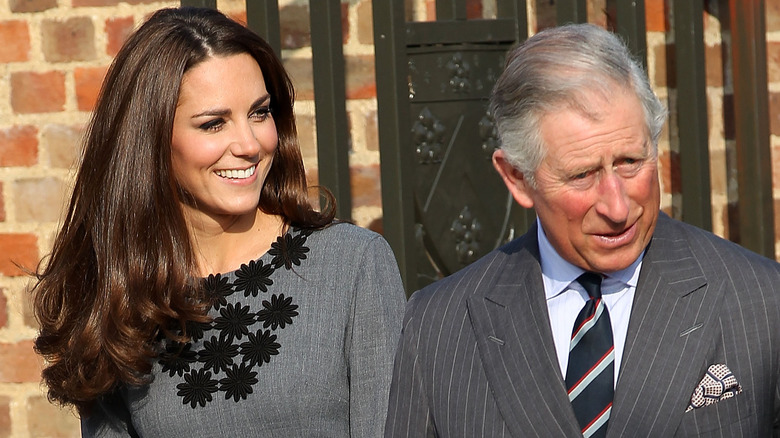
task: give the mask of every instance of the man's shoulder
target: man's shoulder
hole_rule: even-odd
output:
[[[764,269],[780,274],[780,265],[775,260],[756,253],[736,243],[721,237],[711,232],[661,214],[659,218],[654,239],[661,238],[676,240],[684,240],[691,250],[695,258],[701,263],[719,265],[725,270],[736,269],[741,269],[749,266],[753,269]]]
[[[422,288],[414,293],[410,302],[410,307],[428,307],[432,305],[437,308],[441,305],[450,306],[454,303],[461,303],[471,296],[484,293],[491,288],[499,276],[507,269],[513,269],[518,266],[530,266],[525,264],[536,263],[538,266],[538,255],[529,254],[530,248],[535,248],[535,240],[529,241],[530,233],[526,233],[481,257],[477,260],[452,274]],[[510,264],[514,268],[507,268]]]

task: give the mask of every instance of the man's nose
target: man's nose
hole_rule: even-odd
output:
[[[596,211],[601,215],[606,217],[614,223],[622,223],[628,220],[630,200],[625,190],[625,181],[619,176],[612,172],[605,172],[599,182],[598,191],[598,200],[596,206]]]

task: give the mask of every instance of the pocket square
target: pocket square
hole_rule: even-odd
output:
[[[713,404],[719,401],[730,398],[742,392],[742,388],[733,374],[725,364],[715,364],[708,367],[704,376],[695,389],[691,398],[690,403],[685,412]]]

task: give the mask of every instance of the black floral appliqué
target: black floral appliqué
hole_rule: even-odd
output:
[[[264,265],[262,260],[250,261],[249,264],[242,264],[240,268],[236,273],[237,279],[234,283],[236,291],[243,290],[245,297],[251,296],[256,297],[259,291],[267,292],[267,287],[272,285],[273,281],[269,279],[275,268],[271,265]]]
[[[217,380],[211,379],[212,373],[202,368],[202,370],[194,370],[184,375],[185,382],[177,385],[178,391],[176,394],[183,397],[183,404],[190,404],[193,409],[198,405],[204,407],[206,403],[213,400],[212,394],[218,391]]]
[[[205,332],[211,330],[212,324],[208,322],[200,322],[188,321],[186,324],[186,331],[181,335],[185,335],[189,336],[192,341],[197,341],[203,338]]]
[[[277,295],[273,294],[270,302],[265,300],[261,303],[265,308],[257,313],[257,320],[263,322],[263,328],[271,327],[274,331],[277,327],[285,328],[285,325],[292,324],[292,318],[298,315],[297,309],[297,305],[292,304],[292,297],[285,298],[284,294]]]
[[[184,330],[173,328],[172,332],[189,337],[189,342],[185,344],[160,337],[165,346],[158,358],[162,375],[182,382],[177,384],[177,396],[181,397],[183,405],[195,409],[220,398],[213,395],[218,392],[224,393],[224,399],[236,402],[250,398],[259,382],[258,371],[280,353],[279,335],[281,330],[291,326],[295,317],[299,316],[299,306],[293,303],[293,298],[280,293],[272,293],[269,301],[258,298],[260,292],[266,293],[274,286],[273,273],[282,266],[289,270],[306,260],[309,249],[305,244],[312,231],[293,228],[273,243],[266,257],[243,264],[234,274],[213,274],[201,280],[206,300],[210,306],[209,315],[214,319],[210,322],[187,322]],[[238,302],[241,290],[244,298]]]
[[[225,391],[225,400],[232,398],[237,402],[241,399],[246,399],[247,395],[253,392],[252,385],[258,383],[257,372],[252,371],[244,362],[240,365],[235,365],[230,369],[225,370],[226,376],[225,378],[220,379],[220,391]]]
[[[249,334],[249,340],[240,345],[241,349],[240,351],[243,357],[243,362],[249,362],[250,367],[256,365],[260,366],[271,361],[271,356],[279,354],[280,344],[276,342],[277,336],[273,334],[268,330],[258,330],[256,334]]]
[[[243,335],[249,334],[249,328],[255,321],[254,314],[250,314],[250,306],[244,306],[239,302],[234,305],[229,304],[220,311],[220,316],[214,319],[214,328],[219,330],[223,334],[231,341],[234,339],[241,339]]]
[[[223,338],[217,339],[216,336],[212,336],[210,341],[204,341],[204,350],[199,351],[199,362],[204,362],[204,369],[212,369],[216,374],[222,369],[226,369],[233,364],[233,358],[238,355],[239,347],[232,343],[230,339]]]
[[[190,364],[197,362],[197,353],[191,350],[191,343],[183,344],[175,342],[168,342],[165,351],[161,353],[159,362],[162,366],[162,373],[169,372],[169,376],[173,377],[175,373],[181,376],[186,372],[190,371]]]
[[[234,292],[227,277],[224,277],[220,274],[210,274],[207,278],[203,279],[203,287],[207,298],[210,304],[213,308],[218,310],[222,307],[227,305],[227,301],[226,298]]]
[[[277,238],[277,241],[272,244],[269,254],[274,256],[271,262],[275,269],[283,266],[287,269],[291,269],[293,264],[299,266],[302,260],[306,259],[309,248],[304,245],[309,234],[301,232],[294,237],[289,233]]]

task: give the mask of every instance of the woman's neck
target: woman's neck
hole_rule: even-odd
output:
[[[259,208],[252,214],[219,218],[185,215],[190,231],[190,238],[199,273],[203,277],[213,274],[229,272],[239,268],[241,264],[246,263],[259,257],[270,249],[271,244],[285,231],[285,224],[281,217],[264,213]]]

